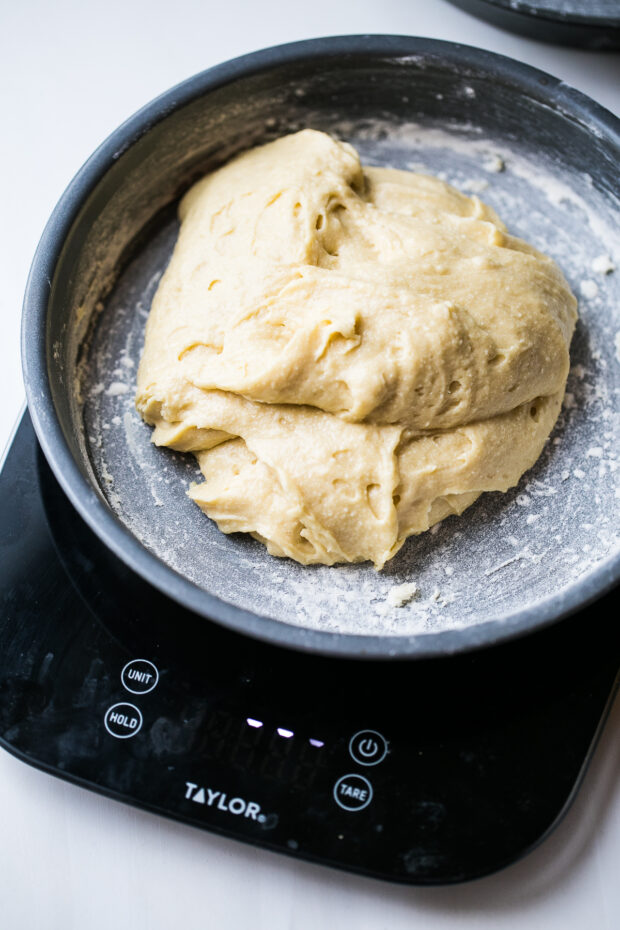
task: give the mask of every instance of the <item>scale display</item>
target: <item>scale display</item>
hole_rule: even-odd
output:
[[[58,487],[41,454],[26,413],[0,475],[0,744],[29,764],[120,801],[271,850],[384,879],[415,884],[436,884],[466,880],[492,872],[524,855],[552,829],[574,795],[613,694],[620,664],[620,629],[603,603],[536,636],[470,655],[426,661],[368,662],[304,655],[241,637],[189,613],[131,574],[84,525]]]

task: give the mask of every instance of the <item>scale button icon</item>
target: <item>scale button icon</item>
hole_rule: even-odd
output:
[[[143,723],[143,719],[141,711],[131,703],[118,702],[107,709],[104,719],[104,724],[107,731],[111,736],[120,739],[126,739],[135,736],[140,730]]]
[[[159,679],[159,674],[158,670],[154,664],[148,660],[142,659],[134,659],[127,663],[122,670],[121,675],[121,681],[125,689],[135,694],[145,694],[150,692],[157,686]]]
[[[349,743],[349,752],[354,761],[360,765],[369,766],[376,765],[383,761],[388,752],[388,742],[381,734],[373,730],[361,730],[354,734]]]
[[[345,775],[338,779],[334,786],[333,795],[336,802],[341,808],[347,811],[354,812],[360,811],[366,808],[370,803],[373,797],[373,789],[371,783],[363,776],[356,773]]]

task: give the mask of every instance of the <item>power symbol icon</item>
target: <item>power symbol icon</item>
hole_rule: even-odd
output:
[[[353,760],[360,765],[367,766],[375,765],[383,761],[388,752],[388,742],[381,734],[373,730],[363,730],[354,734],[349,743],[349,752]]]

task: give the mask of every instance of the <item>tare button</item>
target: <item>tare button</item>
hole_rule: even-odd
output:
[[[349,752],[354,761],[359,764],[365,766],[373,766],[383,761],[388,751],[388,744],[386,739],[379,733],[373,730],[363,730],[356,733],[351,739],[349,745]]]
[[[159,677],[159,672],[155,665],[150,661],[143,659],[134,659],[127,663],[124,667],[121,673],[121,681],[125,689],[135,694],[144,694],[148,693],[154,689],[158,683]]]
[[[373,796],[373,789],[371,784],[364,776],[354,773],[343,776],[334,784],[333,795],[336,802],[343,810],[354,812],[361,811],[369,805]]]
[[[134,736],[140,731],[143,721],[142,712],[132,704],[123,702],[112,705],[106,712],[104,720],[105,727],[109,734],[114,737],[120,739],[126,739]]]

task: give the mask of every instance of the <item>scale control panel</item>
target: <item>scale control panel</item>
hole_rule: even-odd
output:
[[[243,755],[245,767],[252,761],[255,769],[256,784],[287,774],[294,777],[296,783],[308,787],[326,782],[319,776],[327,767],[327,756],[331,755],[325,739],[298,733],[288,727],[271,725],[266,721],[252,716],[240,717],[234,729],[220,707],[214,711],[213,717],[207,713],[207,737],[203,741],[204,762],[194,762],[195,780],[179,781],[179,798],[204,808],[261,825],[279,823],[278,811],[266,811],[264,802],[232,793],[226,785],[207,782],[210,755],[219,768],[227,755],[235,774],[239,768],[238,757]],[[334,779],[325,800],[335,808],[350,813],[365,811],[373,801],[375,790],[369,769],[382,765],[391,750],[386,736],[374,729],[359,729],[348,738],[336,740],[341,751],[346,743],[346,762],[341,762],[340,768],[350,768]],[[129,740],[144,734],[145,718],[153,727],[161,726],[162,717],[152,716],[150,702],[139,700],[155,691],[160,682],[159,668],[150,660],[137,658],[126,662],[120,673],[120,685],[132,698],[116,700],[107,707],[103,716],[103,725],[108,736],[116,740]],[[237,775],[233,774],[232,782],[239,783]],[[285,792],[290,791],[290,783],[285,783]],[[226,752],[222,746],[222,739],[227,746]]]

